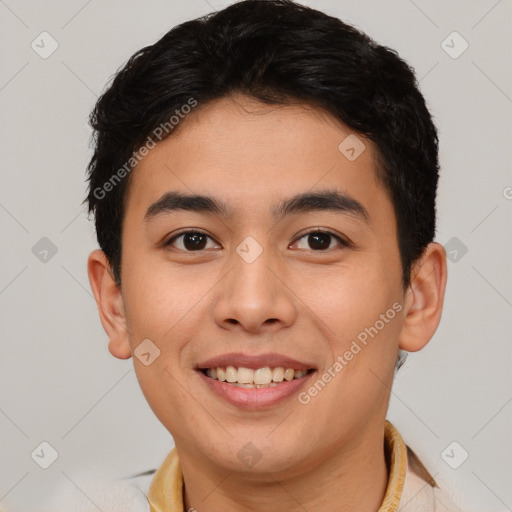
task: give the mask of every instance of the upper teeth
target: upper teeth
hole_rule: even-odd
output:
[[[223,382],[245,384],[250,385],[254,384],[259,385],[268,385],[272,383],[278,383],[284,380],[289,381],[303,377],[308,371],[295,370],[292,368],[274,367],[276,368],[265,367],[254,370],[246,367],[236,367],[229,365],[225,367],[210,368],[206,370],[206,375],[212,378]]]

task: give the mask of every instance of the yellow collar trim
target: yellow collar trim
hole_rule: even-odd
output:
[[[384,440],[386,451],[389,457],[389,476],[386,491],[381,505],[378,512],[396,512],[399,506],[405,482],[407,463],[407,448],[398,430],[386,419],[385,425]]]
[[[148,499],[150,506],[150,512],[184,512],[183,495],[183,476],[176,449],[173,448],[156,473],[151,483],[148,495]],[[386,420],[384,438],[386,450],[389,457],[389,476],[387,488],[381,505],[378,512],[397,512],[404,486],[407,462],[407,452],[405,444],[399,432],[390,422]]]

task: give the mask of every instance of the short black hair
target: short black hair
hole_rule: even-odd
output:
[[[90,116],[93,133],[94,152],[87,169],[89,185],[87,198],[89,213],[94,212],[98,243],[106,255],[117,284],[121,286],[121,233],[126,201],[127,184],[144,144],[167,137],[181,125],[169,121],[191,110],[190,105],[201,105],[239,92],[269,104],[282,105],[301,103],[324,109],[376,145],[377,153],[377,174],[390,196],[395,210],[404,288],[409,285],[412,266],[435,236],[436,210],[435,203],[439,169],[437,132],[412,68],[393,50],[378,44],[358,29],[320,11],[285,0],[243,0],[222,10],[176,26],[154,44],[137,51],[117,73],[97,102]]]

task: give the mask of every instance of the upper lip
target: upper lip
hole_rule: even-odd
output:
[[[252,355],[241,353],[227,353],[209,359],[202,362],[197,365],[197,369],[203,369],[231,366],[255,369],[266,367],[276,367],[291,368],[297,370],[306,371],[310,369],[315,369],[314,365],[298,361],[298,360],[276,353],[268,353],[257,355]]]

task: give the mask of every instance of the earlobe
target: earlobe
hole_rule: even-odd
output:
[[[104,252],[99,249],[94,251],[89,255],[88,262],[88,272],[89,280],[97,305],[101,323],[105,331],[109,337],[109,350],[112,355],[120,359],[126,359],[132,356],[126,325],[126,317],[121,292],[114,279],[110,270],[110,266]]]
[[[422,257],[414,266],[412,273],[411,283],[406,293],[404,312],[404,324],[399,339],[399,348],[411,352],[421,350],[430,340],[438,327],[441,317],[444,299],[447,277],[446,253],[444,247],[438,243],[432,242],[427,247]]]

